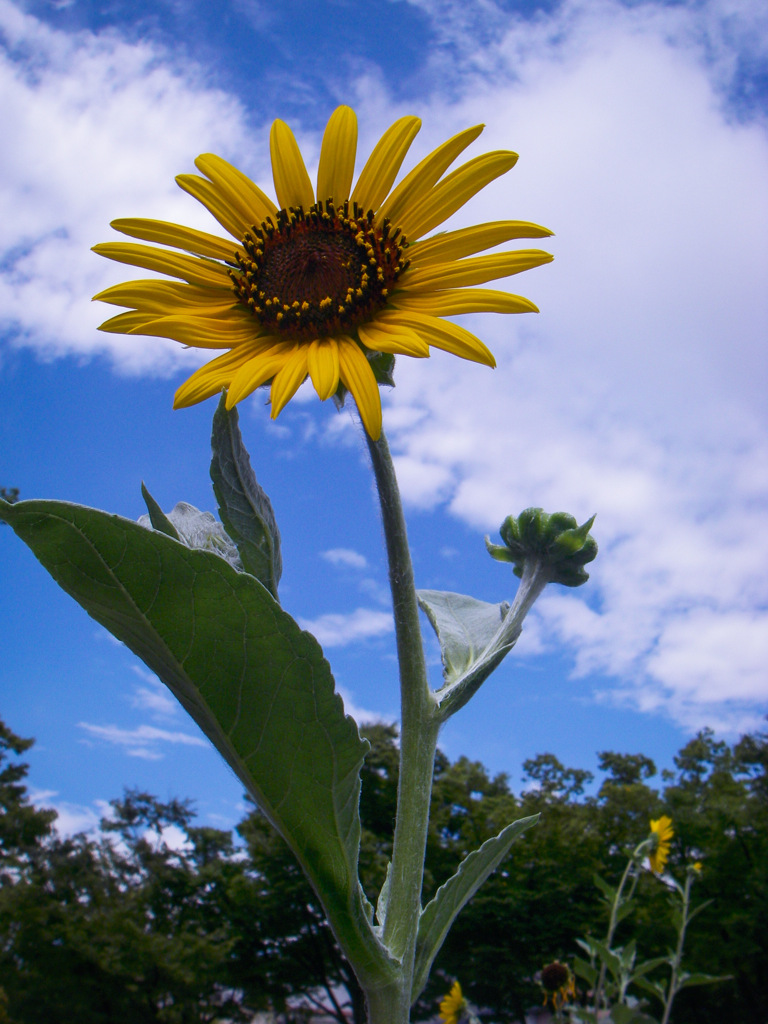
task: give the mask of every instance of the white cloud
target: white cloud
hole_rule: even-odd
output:
[[[670,715],[686,726],[703,715],[737,728],[768,695],[758,638],[766,601],[768,442],[765,417],[768,235],[768,140],[760,117],[740,121],[727,104],[744,65],[767,57],[766,9],[747,0],[712,0],[694,5],[570,0],[526,22],[487,0],[413,0],[431,16],[442,43],[431,53],[432,98],[393,104],[375,70],[351,85],[361,117],[361,154],[396,115],[417,110],[425,119],[414,158],[468,124],[487,121],[481,150],[514,147],[522,156],[513,172],[478,195],[455,220],[457,224],[509,216],[537,220],[554,228],[556,262],[511,283],[541,306],[541,316],[465,318],[498,355],[496,372],[437,353],[427,361],[398,361],[397,388],[385,401],[387,427],[407,502],[424,509],[444,502],[454,515],[482,531],[495,529],[505,515],[532,504],[598,518],[595,531],[602,548],[588,587],[572,594],[552,589],[541,602],[535,646],[562,643],[574,653],[576,671],[616,677],[616,689],[602,696]],[[49,353],[110,351],[121,368],[161,373],[193,357],[172,343],[96,334],[102,314],[86,297],[118,277],[114,268],[86,252],[113,216],[132,213],[208,226],[206,215],[171,182],[197,152],[211,147],[240,162],[269,188],[263,131],[252,153],[243,149],[245,114],[232,98],[207,88],[150,44],[128,45],[114,35],[58,34],[0,0],[0,23],[12,53],[0,67],[5,168],[0,206],[7,249],[0,278],[1,307],[19,326],[19,340]],[[393,627],[384,611],[359,610],[306,623],[327,647],[383,635]],[[332,420],[334,444],[351,434],[349,416]],[[135,756],[157,756],[157,746],[136,741]],[[311,160],[318,139],[301,140]]]
[[[239,140],[248,138],[240,105],[232,98],[197,81],[195,68],[174,66],[173,57],[147,43],[129,45],[110,32],[68,34],[50,29],[6,0],[0,0],[0,89],[3,95],[0,120],[3,142],[3,169],[0,184],[0,215],[3,225],[0,279],[1,318],[18,343],[31,345],[49,357],[70,353],[85,355],[108,352],[123,370],[163,373],[181,365],[193,366],[198,359],[171,342],[98,333],[96,326],[119,310],[89,300],[91,295],[120,279],[118,267],[88,251],[95,242],[117,239],[108,222],[118,216],[154,216],[224,233],[196,202],[181,192],[174,183],[174,175],[191,169],[196,154],[210,149],[240,158]]]
[[[553,226],[556,262],[510,284],[541,306],[540,317],[464,319],[494,350],[500,364],[494,372],[439,354],[426,361],[401,361],[385,415],[405,500],[421,509],[444,503],[454,515],[482,531],[496,529],[504,516],[532,504],[571,511],[582,520],[598,511],[594,532],[602,547],[588,587],[573,593],[552,587],[539,604],[539,644],[562,644],[574,653],[576,672],[616,677],[612,699],[671,716],[684,727],[708,723],[735,730],[754,721],[768,694],[763,617],[766,600],[768,445],[765,415],[768,239],[768,144],[762,122],[740,123],[731,117],[720,92],[738,56],[720,29],[726,7],[710,3],[701,24],[696,11],[652,5],[568,3],[531,23],[506,18],[483,48],[462,35],[461,59],[452,72],[460,98],[449,103],[437,95],[423,113],[427,147],[466,124],[487,120],[483,149],[513,146],[522,156],[512,174],[474,199],[463,223],[512,215]],[[456,45],[466,5],[425,2],[423,7],[441,18],[445,41]]]
[[[341,695],[344,705],[345,714],[349,715],[355,720],[358,725],[377,724],[390,724],[397,716],[396,714],[386,715],[378,711],[374,711],[364,708],[357,704],[352,694],[347,689],[337,686],[337,692]]]
[[[343,565],[350,568],[359,569],[365,569],[367,566],[367,561],[364,555],[351,549],[341,548],[337,548],[321,552],[321,557],[332,564],[337,565]]]
[[[135,664],[131,669],[148,684],[135,688],[131,700],[132,706],[137,709],[147,711],[153,716],[165,719],[178,716],[180,705],[167,688],[153,673]]]
[[[391,613],[362,608],[358,608],[354,612],[346,614],[334,613],[325,614],[313,620],[298,619],[302,628],[312,633],[324,647],[341,647],[353,643],[385,635],[393,630],[393,621]]]
[[[158,760],[164,756],[161,749],[162,744],[182,745],[202,747],[208,747],[208,743],[202,736],[195,736],[179,731],[172,731],[145,725],[132,729],[126,729],[114,725],[102,726],[81,721],[78,726],[94,739],[103,741],[124,749],[129,756],[152,760]]]
[[[68,837],[80,833],[90,833],[98,830],[101,818],[107,816],[111,809],[107,801],[97,800],[88,806],[54,799],[60,794],[54,790],[41,790],[32,788],[29,793],[29,801],[37,807],[54,810],[58,814],[53,826],[60,837]]]

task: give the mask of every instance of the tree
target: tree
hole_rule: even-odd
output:
[[[28,765],[12,760],[12,756],[18,757],[31,747],[34,741],[17,736],[0,720],[0,821],[0,891],[23,875],[30,865],[30,858],[38,851],[43,840],[51,835],[55,812],[36,809],[29,803],[24,780],[28,773]]]
[[[8,749],[20,755],[32,742],[18,739],[4,725],[0,733],[3,755],[0,790],[4,813],[0,834],[0,855],[3,871],[0,889],[0,985],[8,999],[8,1015],[15,1024],[71,1024],[107,1024],[119,1020],[123,1024],[208,1022],[224,1016],[233,1021],[251,1019],[231,983],[230,960],[233,943],[229,922],[221,918],[229,892],[245,869],[234,857],[230,832],[191,828],[191,809],[177,800],[164,805],[147,794],[131,792],[113,804],[113,817],[103,822],[98,841],[83,835],[63,840],[51,830],[55,813],[30,807],[22,781],[27,772],[26,764],[5,765]],[[163,837],[170,824],[183,830],[187,843],[180,849],[172,849]]]
[[[59,838],[52,829],[54,813],[32,807],[25,792],[26,767],[17,760],[32,743],[0,728],[0,1005],[11,1024],[112,1024],[200,1024],[218,1019],[248,1020],[257,1009],[272,1008],[291,1021],[302,1009],[322,1011],[340,1022],[365,1020],[362,995],[327,926],[315,896],[285,844],[256,809],[238,825],[239,841],[228,831],[196,826],[190,804],[130,790],[115,802],[97,837]],[[715,900],[696,919],[686,942],[686,969],[733,977],[732,982],[680,992],[673,1019],[704,1024],[768,1018],[768,995],[762,980],[768,973],[768,736],[750,734],[731,747],[706,730],[685,745],[656,790],[654,763],[641,754],[600,753],[604,777],[596,793],[589,794],[590,773],[566,767],[551,753],[526,761],[523,792],[516,796],[503,773],[492,778],[482,764],[461,757],[454,762],[437,752],[423,902],[453,873],[464,856],[515,818],[538,813],[542,816],[462,913],[437,958],[435,976],[419,1005],[426,1019],[454,977],[488,1021],[511,1024],[542,999],[535,977],[545,962],[572,960],[579,936],[603,934],[604,920],[594,874],[616,883],[631,849],[647,834],[650,818],[669,814],[676,829],[668,868],[680,878],[692,861],[703,862],[695,900]],[[373,903],[387,872],[397,788],[397,730],[380,724],[365,730],[372,747],[363,769],[361,883]],[[635,937],[644,958],[664,953],[671,937],[665,886],[648,873],[641,876],[635,913],[619,924],[618,944]],[[183,842],[170,845],[170,826]]]
[[[732,747],[715,739],[713,732],[706,728],[681,750],[675,761],[677,774],[669,780],[663,796],[677,829],[675,856],[679,865],[699,859],[703,866],[698,891],[701,899],[712,899],[691,930],[688,944],[690,968],[731,975],[734,981],[702,990],[690,989],[681,993],[676,1009],[678,1020],[697,1019],[707,1022],[768,1019],[768,991],[764,980],[768,975],[768,765],[768,735],[747,735]]]

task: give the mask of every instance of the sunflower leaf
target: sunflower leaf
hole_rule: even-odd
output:
[[[578,956],[573,957],[573,969],[575,974],[587,982],[593,988],[598,977],[598,972],[596,968]]]
[[[472,852],[462,861],[456,873],[440,887],[434,897],[424,909],[419,922],[412,994],[412,1001],[416,999],[426,983],[432,963],[457,915],[482,884],[506,857],[513,842],[526,830],[535,824],[540,817],[536,814],[516,821],[507,826],[496,836],[486,841],[479,849]]]
[[[441,714],[446,719],[464,706],[511,650],[521,631],[520,623],[510,622],[508,615],[511,606],[506,602],[492,604],[464,595],[439,591],[423,590],[416,592],[419,604],[436,632],[440,644],[445,684],[437,693]],[[502,629],[503,624],[510,628]]]
[[[227,410],[223,395],[213,419],[212,436],[212,458],[210,472],[222,522],[227,532],[237,546],[244,569],[258,579],[277,600],[282,567],[279,531],[271,503],[266,493],[257,482],[239,428],[237,409]]]
[[[179,534],[175,526],[168,518],[162,510],[160,506],[152,496],[142,481],[141,492],[148,510],[151,525],[154,530],[165,534],[176,540],[180,540]]]
[[[14,505],[0,504],[0,513],[65,591],[148,665],[170,689],[234,771],[251,796],[288,843],[320,896],[341,946],[365,976],[385,977],[394,970],[368,919],[358,878],[360,770],[367,747],[335,691],[333,677],[318,642],[283,611],[267,589],[249,574],[238,572],[214,552],[184,546],[166,535],[97,510],[55,501],[27,501]]]
[[[637,1007],[631,1007],[623,1004],[619,1004],[611,1008],[610,1014],[610,1018],[613,1024],[659,1024],[656,1020]]]
[[[678,988],[683,990],[683,988],[722,982],[733,979],[731,975],[723,976],[717,976],[699,972],[689,974],[685,973],[681,976]]]
[[[492,604],[461,594],[420,589],[417,593],[418,602],[436,633],[440,644],[445,683],[454,683],[476,664],[499,629],[509,607],[509,603]]]

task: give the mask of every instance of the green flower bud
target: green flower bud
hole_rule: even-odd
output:
[[[495,545],[486,536],[486,545],[491,556],[497,560],[514,564],[514,574],[521,578],[527,562],[537,562],[539,570],[546,573],[549,582],[556,582],[571,587],[581,586],[589,577],[583,566],[595,558],[598,550],[596,540],[589,534],[595,515],[579,527],[574,517],[566,513],[547,514],[540,508],[525,509],[517,518],[508,516],[499,528],[504,545]]]

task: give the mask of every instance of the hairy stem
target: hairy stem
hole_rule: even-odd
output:
[[[692,877],[690,870],[686,878],[681,901],[680,922],[675,952],[671,968],[671,974],[665,1002],[663,1018],[661,1024],[668,1024],[673,1002],[677,993],[679,974],[682,962],[683,951],[690,907],[690,892]]]
[[[439,724],[435,699],[429,686],[419,620],[419,613],[405,523],[394,467],[384,434],[375,443],[366,436],[379,495],[389,568],[401,686],[400,761],[397,810],[388,898],[382,938],[391,955],[401,963],[401,988],[396,1007],[379,995],[369,1001],[370,1024],[407,1024],[408,1020],[419,914],[434,762]]]

